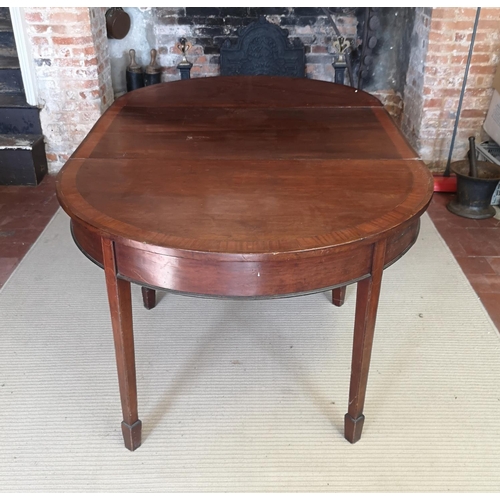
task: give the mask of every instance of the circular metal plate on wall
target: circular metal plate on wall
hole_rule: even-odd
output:
[[[107,37],[113,39],[123,39],[128,33],[130,29],[131,24],[130,17],[122,8],[114,7],[107,10],[105,15],[106,19]]]

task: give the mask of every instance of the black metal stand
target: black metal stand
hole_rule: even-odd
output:
[[[144,73],[144,86],[148,86],[161,83],[161,73],[159,72],[157,73]]]
[[[190,72],[193,65],[193,63],[187,62],[182,62],[176,67],[180,70],[181,80],[191,79],[190,78]]]
[[[128,92],[144,87],[144,76],[142,72],[128,71],[127,69],[126,74],[126,86]]]
[[[334,82],[338,84],[344,84],[345,82],[345,73],[347,66],[346,62],[333,62],[332,65],[334,69]]]

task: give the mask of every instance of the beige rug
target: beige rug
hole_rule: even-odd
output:
[[[151,312],[142,307],[139,287],[133,287],[140,418],[143,422],[143,445],[133,454],[124,448],[120,429],[121,415],[112,339],[103,273],[77,250],[69,235],[67,215],[58,213],[0,293],[0,491],[298,491],[344,492],[349,491],[496,491],[500,490],[500,336],[444,243],[425,214],[418,244],[385,273],[365,408],[366,421],[361,441],[352,446],[342,436],[343,420],[347,407],[355,286],[348,287],[346,306],[336,309],[324,293],[297,298],[265,301],[222,301],[161,294],[161,303]]]

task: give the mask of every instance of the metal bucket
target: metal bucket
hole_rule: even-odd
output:
[[[491,205],[491,199],[497,185],[500,180],[500,166],[494,164],[486,161],[477,161],[478,177],[469,177],[469,170],[470,166],[467,160],[452,163],[451,169],[457,176],[457,198],[448,203],[447,207],[450,212],[463,217],[474,219],[484,219],[492,217],[496,214],[495,210]]]

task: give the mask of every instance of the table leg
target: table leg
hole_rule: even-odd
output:
[[[154,308],[156,305],[156,290],[145,287],[141,287],[143,300],[144,307],[149,310]]]
[[[346,290],[346,286],[344,286],[332,290],[332,302],[334,305],[339,307],[343,305],[345,300]]]
[[[348,412],[345,416],[345,437],[349,442],[354,443],[360,439],[364,421],[363,409],[365,398],[376,317],[381,285],[385,256],[386,242],[383,240],[375,244],[372,260],[372,269],[371,276],[357,283],[357,293],[351,373]]]
[[[141,443],[141,431],[142,423],[138,418],[136,376],[133,331],[131,293],[130,283],[117,277],[114,245],[113,241],[103,238],[102,245],[105,275],[113,332],[120,394],[123,417],[121,426],[125,447],[132,451],[139,447]]]

